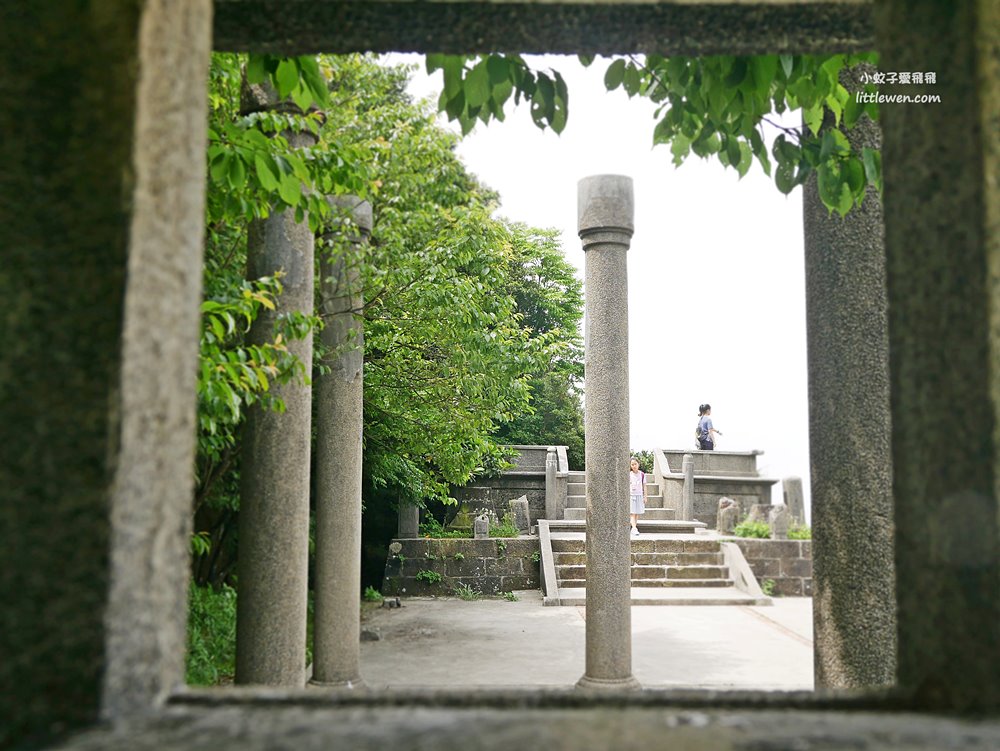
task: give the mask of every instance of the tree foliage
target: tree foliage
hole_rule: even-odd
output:
[[[374,227],[368,249],[356,259],[364,288],[365,364],[364,466],[369,500],[388,496],[420,503],[428,499],[447,500],[448,488],[503,462],[495,431],[528,411],[533,375],[574,361],[580,299],[557,294],[565,279],[546,290],[546,274],[555,269],[553,235],[495,220],[496,196],[470,175],[454,153],[456,137],[438,126],[431,107],[412,103],[405,91],[409,73],[403,68],[384,68],[368,56],[283,59],[219,54],[212,57],[205,276],[199,385],[199,439],[195,533],[196,581],[219,584],[233,571],[238,500],[240,429],[247,406],[258,402],[276,410],[284,407],[270,392],[275,382],[306,378],[319,363],[299,363],[285,345],[290,339],[314,335],[323,324],[314,313],[281,316],[270,341],[250,346],[244,336],[262,308],[273,308],[281,290],[281,276],[245,280],[248,223],[277,211],[293,211],[317,231],[334,220],[324,196],[347,192],[367,196],[373,205]],[[240,109],[244,74],[248,82],[263,82],[294,101],[268,110]],[[299,131],[315,134],[315,146],[293,148],[287,134]],[[320,244],[318,253],[344,252],[347,243]]]
[[[607,90],[623,89],[629,97],[642,96],[658,104],[652,143],[669,145],[677,166],[692,154],[705,159],[715,155],[724,166],[735,169],[742,178],[756,159],[766,174],[773,175],[777,188],[786,195],[816,173],[820,198],[829,209],[844,215],[863,200],[868,186],[882,190],[880,153],[866,147],[856,154],[839,128],[851,129],[864,114],[877,121],[879,108],[874,101],[861,103],[842,83],[842,72],[861,63],[875,63],[876,55],[832,55],[791,55],[684,57],[636,56],[612,58],[603,78]],[[428,55],[427,72],[442,71],[444,89],[438,106],[468,132],[477,120],[503,119],[508,100],[529,102],[535,124],[561,132],[567,121],[568,93],[559,73],[533,73],[520,55],[491,54],[472,57]],[[804,125],[790,128],[771,121],[772,114],[801,110]],[[769,151],[763,128],[768,122],[781,130]],[[826,113],[832,114],[833,128],[823,128]],[[868,94],[876,90],[872,83],[862,89]],[[593,58],[581,57],[586,66]],[[541,86],[541,76],[551,83]]]

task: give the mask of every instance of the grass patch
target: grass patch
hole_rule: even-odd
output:
[[[210,686],[232,682],[235,675],[236,633],[236,590],[224,585],[217,591],[210,587],[199,587],[192,584],[189,596],[188,647],[186,658],[186,683],[192,686]]]
[[[455,594],[462,600],[469,601],[479,600],[482,595],[479,591],[474,589],[468,584],[455,585],[454,590]]]
[[[770,527],[766,522],[754,521],[743,521],[735,526],[734,533],[738,537],[751,538],[770,539]]]
[[[793,525],[788,528],[787,537],[788,539],[801,540],[811,540],[811,528],[804,525]]]

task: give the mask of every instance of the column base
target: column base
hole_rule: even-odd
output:
[[[367,690],[368,687],[362,678],[358,678],[339,681],[324,681],[313,678],[308,681],[307,687],[347,690]]]
[[[611,693],[641,690],[641,685],[634,676],[618,679],[604,679],[596,678],[585,675],[576,683],[576,688],[585,691],[595,693]]]

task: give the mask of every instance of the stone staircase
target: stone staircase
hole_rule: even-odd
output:
[[[719,541],[707,539],[640,539],[631,539],[631,587],[733,587]],[[551,541],[558,588],[586,588],[586,556],[584,539],[554,539]]]
[[[568,478],[567,491],[567,501],[563,519],[574,521],[584,521],[586,517],[586,482],[585,471],[571,471]],[[667,521],[674,520],[676,512],[671,508],[665,508],[662,491],[656,483],[651,481],[651,476],[647,474],[646,491],[646,511],[640,518],[640,530],[643,521],[648,522]]]

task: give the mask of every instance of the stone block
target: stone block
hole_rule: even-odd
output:
[[[519,576],[505,576],[501,578],[500,587],[500,592],[519,590],[537,589],[540,585],[539,577],[536,575],[523,575]]]
[[[523,573],[523,559],[519,557],[503,557],[501,558],[486,558],[482,559],[484,574],[490,576],[519,575]]]
[[[459,561],[452,558],[445,559],[445,574],[449,579],[458,578],[472,578],[484,576],[486,572],[483,558],[471,557],[465,557]]]
[[[537,538],[526,537],[520,538],[504,538],[503,540],[506,545],[504,552],[504,556],[530,557],[534,552],[540,552],[540,544]]]
[[[480,540],[481,539],[489,539],[489,518],[485,513],[475,517],[473,524],[474,539]]]
[[[523,495],[518,498],[509,501],[508,504],[511,511],[514,515],[514,522],[516,527],[521,534],[527,534],[530,527],[530,520],[528,499],[526,495]]]
[[[792,522],[792,518],[788,508],[785,506],[782,505],[778,506],[772,506],[769,512],[768,522],[771,528],[771,535],[772,539],[783,540],[787,539],[788,529]]]
[[[772,578],[782,574],[782,561],[779,559],[755,559],[750,565],[755,575],[758,579],[763,578]]]
[[[781,560],[781,576],[798,577],[812,577],[812,561],[800,558],[785,558]]]
[[[747,521],[752,522],[761,522],[768,523],[770,512],[772,507],[771,504],[766,504],[756,503],[750,506],[747,516]]]
[[[398,539],[393,541],[400,543],[399,555],[407,559],[414,558],[422,558],[426,557],[428,546],[427,548],[428,540],[420,538],[414,538],[412,539]]]
[[[775,579],[774,594],[780,596],[803,596],[803,580],[800,578],[794,578],[780,577]]]

